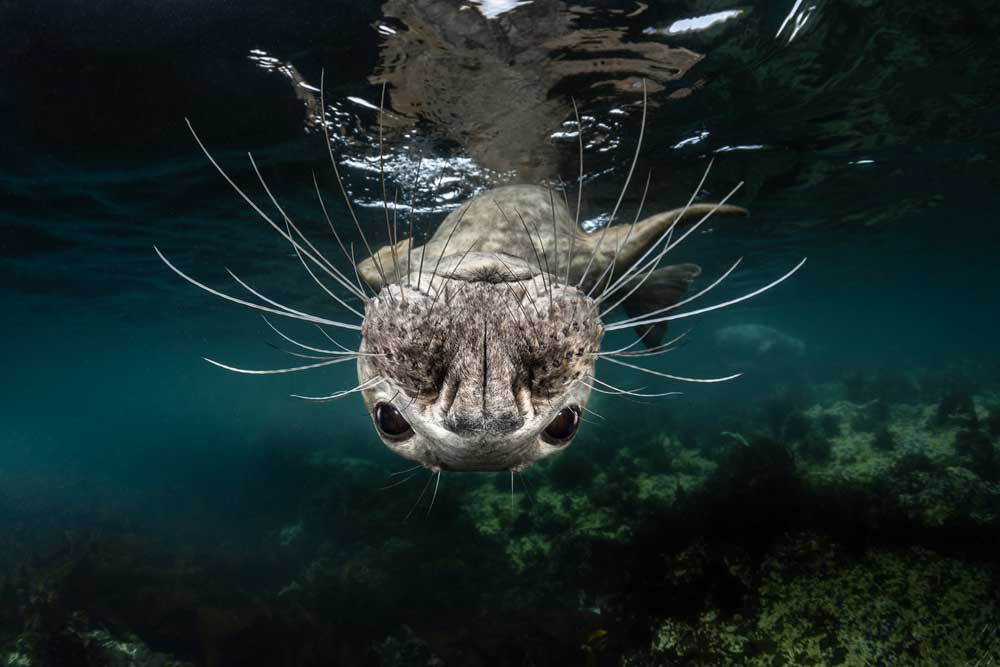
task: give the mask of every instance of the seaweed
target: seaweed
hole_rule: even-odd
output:
[[[932,421],[932,426],[941,427],[955,425],[965,428],[974,429],[978,427],[978,420],[973,400],[969,392],[962,389],[955,389],[945,394],[940,400]]]
[[[872,442],[872,446],[875,450],[886,452],[894,450],[897,445],[897,439],[893,432],[887,427],[883,427],[874,435]]]
[[[862,408],[852,421],[852,427],[854,431],[874,432],[884,427],[888,423],[891,413],[889,403],[881,398],[871,401]]]
[[[842,434],[842,427],[840,419],[836,414],[830,413],[823,413],[816,421],[815,426],[819,433],[828,438],[833,438]]]
[[[997,463],[993,445],[988,435],[980,430],[962,430],[955,434],[954,447],[959,456],[967,463],[966,467],[985,481],[996,481],[998,476]]]
[[[828,438],[817,432],[811,432],[799,442],[796,448],[797,453],[803,460],[819,464],[829,462],[832,452],[832,444]]]

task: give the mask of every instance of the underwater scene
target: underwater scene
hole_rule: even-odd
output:
[[[557,0],[307,0],[72,2],[0,3],[0,273],[5,351],[0,396],[0,667],[654,666],[675,667],[984,667],[1000,664],[1000,236],[996,229],[1000,163],[1000,4],[983,0],[573,1]]]

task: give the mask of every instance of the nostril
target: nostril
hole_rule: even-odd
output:
[[[500,413],[490,413],[484,414],[478,411],[474,413],[453,413],[444,420],[444,426],[450,431],[459,435],[475,434],[504,435],[515,432],[524,425],[524,418],[515,411]]]

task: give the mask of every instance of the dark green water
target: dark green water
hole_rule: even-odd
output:
[[[0,276],[6,351],[0,394],[0,665],[618,665],[989,665],[1000,659],[997,573],[1000,521],[1000,359],[997,342],[1000,57],[997,3],[851,2],[564,4],[537,0],[490,18],[490,7],[426,0],[413,3],[0,3]],[[679,375],[746,375],[723,385],[686,385],[598,364],[599,377],[615,385],[684,395],[639,401],[598,394],[581,433],[567,451],[511,480],[507,474],[445,474],[431,510],[425,472],[385,490],[409,464],[382,446],[359,396],[319,406],[289,398],[354,386],[353,366],[271,377],[230,375],[201,359],[272,369],[288,359],[267,344],[281,342],[256,315],[181,282],[155,255],[153,245],[208,285],[236,293],[225,267],[294,307],[344,319],[350,315],[318,290],[283,240],[240,201],[199,150],[184,121],[188,118],[223,166],[261,203],[267,200],[245,157],[251,150],[270,187],[309,236],[345,269],[311,192],[315,171],[339,231],[353,234],[323,143],[286,68],[314,88],[323,74],[334,148],[366,233],[379,246],[387,241],[378,182],[378,82],[386,78],[385,161],[390,192],[400,187],[401,221],[423,235],[470,195],[501,182],[548,182],[576,197],[577,143],[570,97],[579,103],[585,140],[583,218],[588,229],[606,219],[621,190],[639,137],[643,77],[650,94],[643,145],[622,215],[631,221],[650,173],[646,215],[683,205],[714,157],[702,200],[713,202],[744,181],[733,202],[751,209],[750,219],[715,221],[675,251],[703,266],[702,286],[742,256],[741,272],[712,295],[717,303],[753,290],[809,257],[795,277],[757,298],[698,318],[683,348],[641,364]],[[625,330],[606,337],[606,350],[635,341]],[[725,332],[751,332],[752,343],[725,339]],[[319,344],[313,329],[288,329]]]

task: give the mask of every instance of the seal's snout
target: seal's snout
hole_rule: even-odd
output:
[[[465,412],[449,415],[444,422],[445,428],[454,433],[461,436],[483,435],[492,436],[502,436],[512,434],[524,426],[524,418],[515,411],[506,411],[501,413]]]

